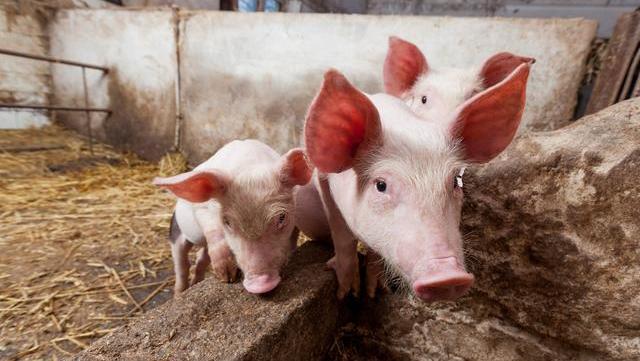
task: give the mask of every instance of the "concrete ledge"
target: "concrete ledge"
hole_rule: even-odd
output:
[[[336,281],[333,272],[325,271],[324,264],[331,254],[328,247],[318,242],[307,242],[293,256],[291,262],[285,271],[283,283],[269,296],[257,296],[247,293],[240,284],[227,285],[208,279],[190,289],[178,299],[170,301],[111,335],[96,342],[88,349],[71,359],[75,360],[323,360],[327,348],[333,340],[338,324],[339,307],[335,297]]]

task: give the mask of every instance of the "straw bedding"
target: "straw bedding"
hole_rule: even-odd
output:
[[[152,177],[159,174],[175,174],[187,168],[184,159],[178,155],[167,156],[157,165],[147,163],[131,155],[119,153],[104,145],[95,145],[93,155],[89,154],[85,140],[72,132],[53,126],[42,129],[0,131],[0,268],[0,359],[59,359],[84,349],[93,341],[170,297],[173,280],[171,257],[166,237],[173,199],[150,184]]]

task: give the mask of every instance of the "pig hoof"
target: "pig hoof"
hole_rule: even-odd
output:
[[[180,285],[175,285],[174,288],[174,297],[176,297],[182,294],[188,287],[186,285],[182,285],[182,284]]]
[[[239,277],[238,278],[239,270],[234,264],[233,266],[226,266],[214,268],[214,275],[217,280],[223,283],[234,283],[238,281]]]
[[[228,283],[234,283],[238,281],[239,279],[239,270],[235,265],[235,263],[232,263],[228,265],[227,269],[228,279]]]
[[[337,294],[337,299],[342,300],[351,290],[355,297],[359,297],[360,285],[360,277],[358,267],[358,261],[357,257],[352,261],[346,262],[346,265],[342,265],[338,262],[335,256],[326,263],[327,267],[333,269],[335,272],[338,280],[339,286]]]

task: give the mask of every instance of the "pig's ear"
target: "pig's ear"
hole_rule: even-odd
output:
[[[483,89],[486,89],[495,85],[502,81],[512,74],[517,67],[526,63],[531,64],[535,63],[535,59],[533,58],[518,56],[507,52],[503,52],[494,55],[485,62],[481,70],[480,74],[483,84]]]
[[[428,69],[428,64],[422,52],[413,44],[392,35],[389,39],[389,46],[383,69],[384,86],[386,93],[399,97],[413,86],[420,75],[424,74]]]
[[[307,160],[303,150],[298,148],[289,151],[283,156],[280,168],[280,179],[283,184],[290,187],[297,185],[306,185],[311,178],[312,173],[312,169]]]
[[[351,85],[343,75],[335,70],[329,70],[325,75],[321,89],[310,106],[306,119],[304,132],[307,154],[312,162],[321,172],[330,173],[337,173],[352,167],[357,156],[364,153],[380,139],[381,129],[378,111],[368,97]]]
[[[457,118],[453,125],[452,132],[454,136],[460,140],[466,159],[471,162],[484,163],[492,159],[504,150],[510,143],[515,135],[519,125],[525,105],[527,80],[530,68],[530,63],[519,64],[505,79],[476,95],[461,105]]]
[[[206,171],[195,171],[183,173],[172,177],[157,177],[153,180],[153,184],[160,187],[168,189],[178,197],[194,203],[204,202],[212,198],[221,196],[224,192],[227,184],[228,184],[227,177],[220,172],[208,170]]]

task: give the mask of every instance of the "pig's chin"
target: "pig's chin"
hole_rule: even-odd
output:
[[[413,292],[418,298],[425,302],[446,301],[452,301],[462,296],[469,291],[474,281],[474,276],[466,271],[463,266],[461,266],[456,257],[447,257],[427,260],[419,264],[414,271],[411,284]]]
[[[255,294],[261,294],[269,292],[276,288],[281,281],[281,277],[277,274],[259,274],[257,275],[248,275],[244,277],[243,284],[244,288],[250,293]]]

